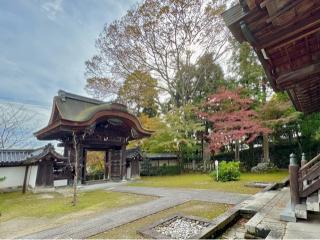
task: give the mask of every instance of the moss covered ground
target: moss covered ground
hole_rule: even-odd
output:
[[[249,194],[254,194],[262,190],[258,188],[254,188],[245,186],[245,184],[252,182],[278,182],[282,180],[288,176],[288,170],[279,170],[279,171],[268,173],[241,173],[240,179],[239,181],[223,182],[218,182],[214,180],[209,174],[201,174],[195,173],[170,176],[143,177],[138,181],[131,183],[130,186],[137,186],[158,187],[181,188],[207,189],[218,191],[233,192]]]
[[[57,217],[71,213],[79,212],[83,211],[87,213],[95,213],[101,211],[124,207],[148,201],[156,198],[149,196],[113,192],[109,192],[104,190],[95,190],[97,191],[83,192],[78,193],[78,202],[76,206],[71,205],[72,198],[71,194],[65,195],[57,192],[41,193],[29,193],[23,194],[20,192],[0,193],[0,214],[1,212],[0,221],[2,222],[19,217],[45,217],[50,218]]]

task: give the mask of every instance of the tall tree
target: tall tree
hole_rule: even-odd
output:
[[[153,78],[148,73],[140,71],[136,71],[129,75],[126,79],[122,86],[120,87],[118,95],[120,101],[124,103],[135,112],[138,116],[142,113],[146,114],[150,117],[154,117],[157,113],[157,106],[156,101],[158,98],[157,81]]]
[[[232,144],[236,144],[235,151],[235,160],[239,160],[239,144],[243,142],[249,144],[259,136],[264,133],[271,133],[270,129],[262,126],[256,118],[257,116],[256,112],[252,110],[252,105],[253,101],[249,98],[241,97],[240,90],[232,91],[221,88],[217,93],[210,96],[207,104],[206,102],[207,112],[200,113],[200,117],[205,117],[208,121],[212,123],[212,131],[208,137],[210,141],[210,147],[212,151],[217,152],[224,146]]]
[[[195,63],[200,56],[207,52],[213,53],[213,60],[218,59],[224,52],[227,39],[227,32],[220,15],[224,8],[224,0],[215,0],[211,1],[199,0],[145,0],[144,2],[131,10],[123,17],[106,26],[97,40],[96,45],[99,53],[90,60],[86,62],[87,70],[86,72],[88,79],[112,79],[109,84],[112,86],[117,82],[117,79],[124,79],[134,71],[143,69],[151,74],[158,82],[158,88],[170,96],[174,105],[179,107],[179,102],[176,102],[177,96],[177,88],[180,88],[182,92],[189,87],[189,79],[185,79],[183,75],[177,73],[182,72],[183,66]],[[182,105],[188,104],[187,94],[182,94],[181,98]]]
[[[248,91],[247,94],[254,99],[262,103],[266,103],[267,93],[269,89],[269,85],[266,76],[259,60],[251,46],[247,43],[240,44],[234,40],[231,40],[232,52],[231,64],[231,68],[232,72],[236,75],[235,77],[240,85]]]
[[[176,105],[180,106],[183,105],[183,101],[187,102],[191,101],[194,103],[200,103],[204,99],[217,90],[219,86],[225,85],[226,83],[222,69],[219,64],[215,63],[212,53],[206,53],[198,59],[198,60],[194,65],[189,62],[186,64],[181,63],[181,70],[177,72],[176,80],[177,82],[177,86],[175,99]]]
[[[34,115],[28,112],[23,105],[9,104],[1,104],[0,107],[0,149],[8,149],[14,147],[24,147],[29,145],[29,140],[31,136],[32,128],[31,130],[30,124],[34,116]]]
[[[113,79],[109,77],[91,77],[87,79],[87,83],[86,84],[85,89],[89,94],[98,99],[103,100],[112,100],[117,98],[118,96],[119,90],[121,86],[121,83],[116,81]]]
[[[247,43],[243,43],[241,44],[233,39],[231,41],[232,51],[231,68],[233,73],[237,75],[235,77],[241,86],[246,89],[248,97],[256,100],[258,104],[264,104],[267,99],[268,91],[270,91],[269,85],[265,74],[263,69],[252,47]],[[269,162],[269,136],[266,132],[263,136],[264,161]],[[248,145],[252,148],[253,148],[253,145]]]
[[[301,113],[297,112],[294,108],[287,94],[283,93],[275,93],[268,102],[260,107],[258,111],[259,117],[262,121],[264,125],[272,130],[272,137],[280,139],[287,135],[291,135],[293,134],[297,136],[299,135],[298,124],[300,116],[301,118]],[[268,142],[265,136],[264,137],[263,149],[264,153],[264,161],[268,162],[270,160],[269,155],[269,140]]]
[[[145,140],[143,146],[142,144],[143,149],[149,152],[176,152],[181,154],[182,150],[182,146],[185,149],[192,149],[196,147],[197,141],[196,133],[199,131],[203,131],[203,126],[198,120],[195,111],[194,106],[189,104],[179,108],[175,108],[169,111],[163,118],[162,127],[157,129],[157,131],[150,138]]]

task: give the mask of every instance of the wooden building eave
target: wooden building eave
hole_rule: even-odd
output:
[[[316,0],[284,0],[280,1],[276,0],[241,0],[237,7],[242,6],[244,15],[234,14],[234,9],[222,15],[228,17],[226,23],[232,33],[239,42],[246,41],[253,46],[266,73],[268,79],[272,87],[276,91],[287,91],[293,103],[297,110],[307,113],[315,111],[320,111],[320,50],[320,1]],[[242,31],[240,36],[238,31]]]

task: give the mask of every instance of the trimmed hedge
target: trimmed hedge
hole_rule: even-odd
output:
[[[295,153],[297,157],[298,162],[300,163],[302,153],[299,150],[298,144],[280,144],[274,145],[270,144],[270,160],[276,167],[281,168],[288,168],[289,162],[289,157],[291,153]],[[262,161],[263,155],[262,147],[258,147],[251,150],[252,149],[247,149],[240,151],[240,159],[241,163],[245,169],[249,170],[260,162]],[[234,152],[227,152],[225,153],[220,153],[213,156],[213,160],[226,161],[234,161]],[[305,152],[307,160],[309,160],[316,156],[318,151],[316,144],[315,146],[310,147],[303,150]]]
[[[150,160],[146,159],[141,163],[141,170],[140,175],[143,176],[157,176],[172,175],[176,175],[181,173],[181,167],[178,165],[174,166],[170,166],[164,165],[159,167],[157,166],[152,166]]]
[[[172,175],[176,175],[181,173],[181,168],[178,166],[170,166],[162,165],[164,166],[156,167],[152,167],[147,170],[149,171],[141,171],[140,175],[143,176],[159,176]]]

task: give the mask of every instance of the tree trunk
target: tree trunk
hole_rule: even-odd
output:
[[[235,161],[240,161],[240,154],[239,150],[240,146],[239,140],[236,140],[235,145]]]
[[[79,162],[78,155],[78,149],[77,145],[78,145],[77,141],[77,137],[74,132],[73,135],[73,142],[75,154],[74,170],[74,174],[73,191],[73,198],[72,205],[75,206],[77,202],[77,191],[78,173],[78,160]]]
[[[269,141],[268,134],[263,134],[263,161],[266,162],[270,162],[269,151]]]

